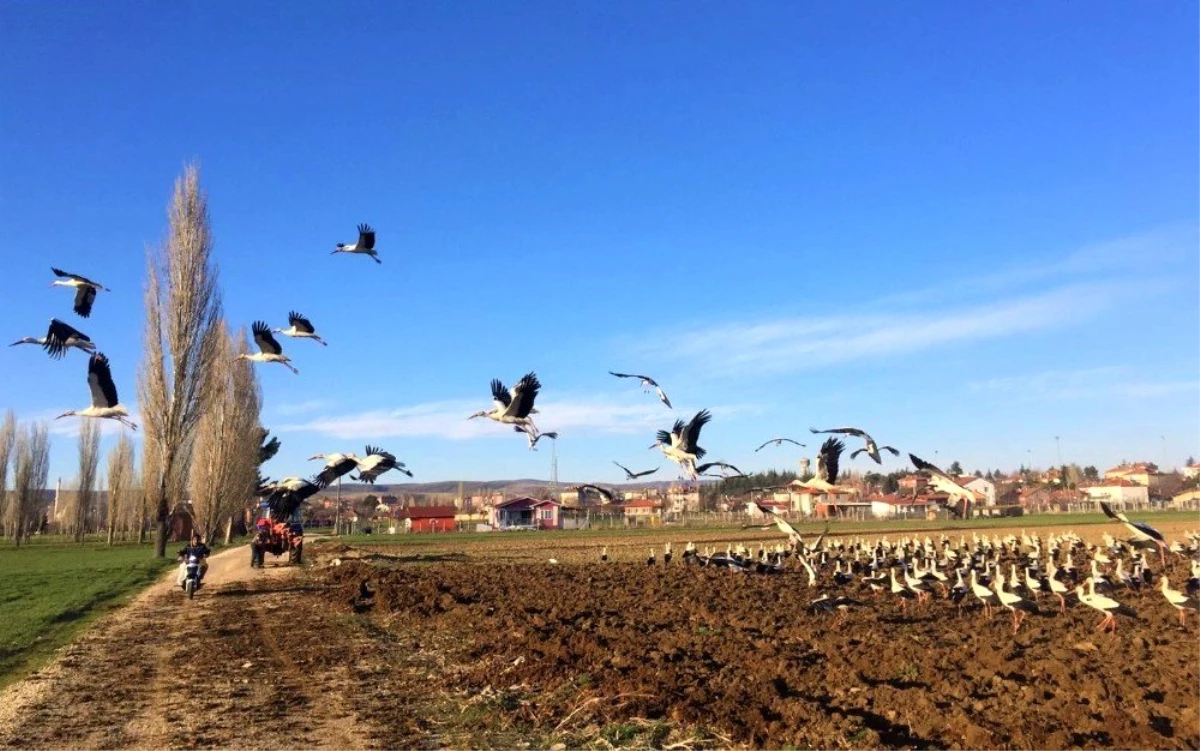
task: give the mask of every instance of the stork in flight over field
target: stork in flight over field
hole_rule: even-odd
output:
[[[706,450],[698,446],[698,438],[701,430],[711,419],[711,415],[707,409],[702,409],[686,424],[681,420],[676,420],[671,431],[659,430],[656,436],[657,440],[650,448],[659,447],[665,456],[678,464],[693,480],[698,477],[696,461],[706,456]]]
[[[613,463],[625,472],[627,480],[635,480],[638,478],[656,473],[659,468],[657,467],[653,469],[639,472],[634,472],[619,463],[613,461]]]
[[[909,458],[918,471],[928,474],[930,478],[930,483],[935,489],[948,495],[948,506],[961,501],[963,505],[962,511],[964,519],[966,517],[968,504],[975,501],[974,495],[971,491],[965,488],[938,467],[921,459],[910,452]]]
[[[11,346],[15,346],[19,344],[40,344],[52,358],[57,359],[61,358],[69,348],[77,348],[86,352],[94,352],[96,347],[87,336],[65,323],[57,319],[51,319],[49,327],[45,336],[41,338],[25,337],[15,342]]]
[[[493,408],[489,410],[482,410],[471,415],[467,419],[485,417],[497,422],[519,426],[527,426],[532,428],[531,440],[539,433],[530,416],[538,411],[532,406],[542,386],[534,372],[530,372],[520,379],[512,389],[508,390],[500,380],[494,379],[490,382],[493,398]]]
[[[379,448],[367,445],[365,449],[366,456],[358,461],[359,475],[354,478],[356,481],[365,482],[373,484],[380,475],[390,470],[394,469],[412,478],[414,474],[405,468],[407,466],[403,462],[399,462],[393,454],[386,452]]]
[[[856,458],[859,454],[864,452],[878,464],[882,464],[880,451],[885,450],[891,452],[893,456],[899,456],[900,452],[892,446],[878,446],[872,437],[863,430],[852,427],[841,427],[825,430],[819,430],[811,427],[809,431],[815,434],[828,433],[841,434],[863,438],[865,442],[865,447],[852,452],[850,458]]]
[[[71,416],[114,419],[136,431],[138,426],[128,419],[128,412],[125,407],[119,404],[119,400],[107,357],[102,353],[97,352],[91,356],[88,366],[88,382],[92,397],[92,406],[82,410],[68,410],[54,419]]]
[[[315,329],[311,323],[306,317],[299,313],[294,311],[289,312],[288,319],[290,326],[286,329],[279,328],[273,329],[274,333],[279,333],[285,336],[296,338],[308,338],[316,341],[325,346],[326,344],[323,339],[315,333]]]
[[[526,435],[530,450],[536,450],[536,444],[543,438],[557,439],[559,437],[558,433],[553,431],[539,432],[529,426],[518,425],[514,425],[514,431]]]
[[[238,355],[234,361],[244,359],[256,362],[263,362],[268,363],[273,362],[282,364],[298,375],[298,370],[290,364],[290,359],[282,353],[282,347],[273,336],[267,324],[261,321],[255,321],[252,326],[253,335],[260,352],[252,354],[243,353]]]
[[[327,463],[317,477],[318,485],[327,486],[356,468],[360,460],[353,453],[332,453],[328,454],[318,454],[311,456],[308,460],[323,460]]]
[[[777,437],[768,440],[764,442],[755,449],[755,453],[769,445],[781,446],[784,442],[793,444],[802,447],[806,447],[806,445],[789,438]]]
[[[774,525],[778,530],[788,536],[789,542],[794,549],[806,547],[810,550],[815,550],[821,543],[825,535],[825,531],[809,546],[805,546],[800,533],[781,516],[771,508],[757,501],[751,501],[759,512],[771,519],[769,523],[761,525],[747,525],[743,528],[752,528],[765,529]]]
[[[74,274],[52,267],[52,272],[62,280],[51,282],[51,286],[73,287],[76,291],[73,310],[79,315],[85,318],[89,317],[97,293],[101,290],[110,292],[108,288],[85,277]]]
[[[818,453],[816,475],[804,484],[808,487],[826,492],[831,492],[839,489],[836,484],[839,473],[840,457],[845,447],[844,442],[836,438],[829,438],[823,444]]]
[[[659,399],[669,408],[673,408],[666,394],[656,381],[648,376],[635,374],[620,373],[609,371],[609,374],[621,378],[634,378],[639,379],[642,386],[648,392],[650,388],[654,388]]]
[[[378,264],[382,264],[375,249],[376,232],[366,223],[358,225],[359,238],[355,244],[338,243],[332,253],[341,253],[364,254],[369,256]]]
[[[614,502],[615,495],[612,491],[593,484],[582,484],[584,485],[575,486],[574,490],[585,495],[589,491],[593,491],[601,496],[604,504],[609,504]]]
[[[747,477],[743,472],[733,465],[724,462],[716,461],[703,464],[696,467],[695,470],[698,475],[717,477],[728,479],[734,477]],[[715,474],[706,472],[713,467],[718,467],[724,470],[732,471],[733,475]]]
[[[1165,568],[1165,556],[1168,546],[1162,533],[1155,529],[1147,523],[1130,521],[1123,512],[1114,510],[1108,503],[1101,501],[1100,506],[1105,515],[1124,524],[1134,537],[1127,542],[1131,547],[1150,549],[1158,548],[1161,563]]]

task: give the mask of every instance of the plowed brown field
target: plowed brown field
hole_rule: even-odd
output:
[[[771,577],[643,561],[653,540],[609,544],[611,562],[598,562],[598,543],[553,534],[533,543],[494,535],[481,545],[442,544],[354,550],[327,544],[315,567],[290,577],[247,571],[198,594],[189,611],[168,591],[145,600],[142,612],[103,622],[41,676],[45,689],[25,697],[12,724],[0,721],[0,747],[418,747],[565,747],[966,748],[1200,748],[1200,629],[1194,614],[1184,628],[1158,590],[1119,590],[1114,596],[1138,611],[1113,634],[1095,632],[1100,615],[1071,601],[1064,616],[1043,597],[1043,614],[1030,617],[1015,636],[1006,610],[987,620],[974,602],[961,614],[944,598],[902,612],[896,601],[826,581],[810,589],[798,570]],[[821,593],[852,594],[866,603],[842,616],[807,613],[806,605]],[[1180,587],[1188,562],[1174,556],[1167,571]]]

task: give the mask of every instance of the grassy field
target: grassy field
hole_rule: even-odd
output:
[[[77,544],[54,540],[40,540],[20,548],[0,543],[0,688],[20,678],[45,660],[55,649],[68,641],[86,624],[125,601],[139,590],[156,579],[174,561],[153,559],[153,545],[123,544],[109,547],[101,543]]]

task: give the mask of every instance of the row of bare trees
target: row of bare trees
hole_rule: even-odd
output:
[[[107,501],[101,514],[97,485],[100,463],[100,431],[96,421],[83,420],[79,443],[79,474],[76,487],[59,513],[60,527],[79,541],[102,525],[110,540],[135,532],[142,542],[148,523],[157,526],[155,555],[165,556],[170,514],[187,498],[194,528],[211,541],[223,522],[228,527],[252,496],[265,450],[265,431],[260,427],[261,391],[251,362],[234,358],[250,349],[244,330],[232,335],[224,319],[207,204],[196,165],[188,165],[176,183],[168,211],[169,228],[164,242],[148,250],[143,358],[138,373],[139,408],[144,428],[139,475],[133,442],[123,433],[108,456]],[[4,535],[21,543],[41,521],[40,499],[48,478],[49,435],[44,423],[19,427],[11,411],[0,428],[0,519]],[[7,491],[10,465],[13,478],[13,491]]]
[[[3,521],[3,532],[19,545],[27,540],[41,522],[41,498],[49,473],[49,431],[44,423],[22,426],[18,426],[13,412],[9,411],[0,427],[0,517]],[[8,475],[11,466],[12,489],[8,491]]]

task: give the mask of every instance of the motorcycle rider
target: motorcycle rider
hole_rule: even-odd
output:
[[[179,556],[181,563],[177,578],[177,586],[182,586],[186,578],[187,562],[190,556],[195,555],[199,562],[197,585],[201,583],[208,568],[207,559],[211,551],[202,541],[198,532],[193,532],[188,545],[181,549]]]

